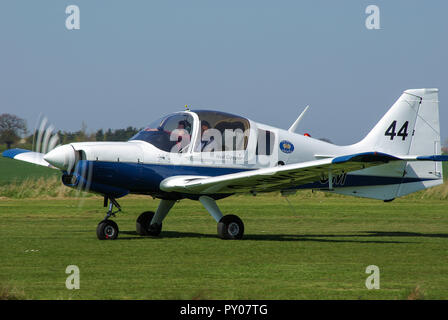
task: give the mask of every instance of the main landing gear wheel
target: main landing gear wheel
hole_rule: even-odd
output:
[[[221,218],[218,224],[217,228],[219,237],[223,239],[242,239],[244,232],[244,225],[242,221],[238,216],[234,215],[226,215]]]
[[[114,240],[117,238],[119,231],[118,226],[114,221],[110,220],[103,220],[98,224],[97,229],[97,236],[99,240]]]
[[[136,225],[136,231],[139,235],[143,236],[147,235],[152,236],[158,236],[161,232],[162,228],[162,224],[155,224],[151,225],[151,222],[153,218],[155,213],[151,211],[146,211],[148,212],[144,212],[137,218]]]

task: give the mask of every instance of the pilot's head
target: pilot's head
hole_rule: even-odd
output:
[[[210,125],[207,121],[203,120],[201,122],[201,131],[202,133],[207,130],[210,129]]]
[[[190,123],[186,120],[182,120],[178,122],[178,127],[176,128],[181,130],[183,129],[190,133],[191,127]]]
[[[178,122],[178,127],[176,128],[181,129],[186,129],[186,124],[184,120]]]

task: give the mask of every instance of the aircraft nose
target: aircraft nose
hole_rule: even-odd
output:
[[[49,152],[44,156],[44,160],[56,167],[63,170],[68,170],[72,168],[75,162],[75,152],[73,148],[69,145],[64,145],[56,148]]]

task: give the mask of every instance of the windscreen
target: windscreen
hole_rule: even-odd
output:
[[[139,140],[147,142],[159,149],[168,152],[173,152],[177,153],[184,152],[187,150],[191,140],[191,134],[193,126],[193,117],[186,113],[179,113],[171,115],[159,119],[151,123],[149,126],[142,130],[129,140]]]

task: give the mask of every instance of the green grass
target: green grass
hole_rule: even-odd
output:
[[[448,178],[448,162],[444,161],[446,162],[443,162],[443,174],[444,180],[447,180]]]
[[[245,221],[246,233],[244,241],[223,241],[216,238],[216,224],[199,203],[185,200],[176,205],[164,222],[161,238],[140,237],[135,234],[135,220],[140,212],[156,209],[157,201],[144,197],[127,197],[120,201],[124,209],[115,220],[119,225],[121,232],[117,241],[98,241],[95,234],[96,226],[106,213],[99,197],[69,198],[80,194],[61,185],[58,171],[0,157],[0,298],[39,299],[404,299],[415,296],[430,299],[448,299],[448,266],[447,261],[448,219],[447,210],[448,184],[387,203],[307,191],[288,198],[293,208],[282,198],[273,194],[258,196],[236,196],[218,202],[224,212],[238,214]],[[81,290],[67,290],[65,286],[65,268],[71,264],[78,265],[81,271]],[[365,268],[371,264],[379,266],[381,273],[381,290],[367,290],[365,286]],[[444,163],[444,177],[448,172],[448,163]]]
[[[51,177],[60,176],[60,171],[41,166],[36,165],[21,161],[5,158],[0,155],[0,186],[8,184],[21,182],[27,179],[35,179],[43,177]]]
[[[160,238],[136,236],[135,221],[140,212],[156,209],[157,201],[144,197],[127,197],[120,201],[124,209],[115,219],[120,228],[119,238],[114,241],[100,241],[96,239],[96,224],[105,216],[101,198],[34,200],[20,200],[2,199],[0,203],[0,286],[12,291],[11,296],[29,299],[404,299],[415,296],[430,299],[448,299],[448,218],[446,201],[430,200],[398,199],[390,203],[346,197],[332,197],[308,198],[301,196],[288,197],[292,207],[279,195],[268,194],[256,197],[242,196],[231,197],[218,202],[224,212],[239,215],[245,223],[245,239],[241,241],[226,241],[216,238],[216,224],[198,202],[184,200],[177,204],[166,218]],[[367,290],[365,268],[372,263],[380,268],[381,290]],[[81,290],[69,290],[65,288],[67,265],[76,265],[80,268]]]

